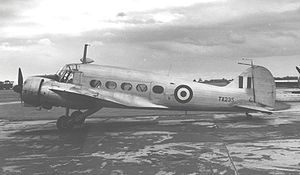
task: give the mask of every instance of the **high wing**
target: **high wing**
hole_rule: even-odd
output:
[[[262,105],[257,104],[259,103],[250,102],[240,101],[241,102],[234,103],[233,106],[239,108],[243,109],[243,110],[247,109],[245,110],[260,112],[268,114],[270,114],[274,113],[267,108]]]
[[[127,94],[119,92],[114,92],[103,90],[97,91],[87,88],[74,86],[68,89],[65,89],[57,87],[52,87],[50,90],[64,97],[76,99],[76,97],[81,96],[86,98],[90,98],[91,101],[99,100],[98,101],[100,104],[113,105],[136,108],[136,107],[143,108],[150,108],[167,109],[168,107],[160,105],[157,105],[150,102],[146,99],[141,97],[130,94]]]

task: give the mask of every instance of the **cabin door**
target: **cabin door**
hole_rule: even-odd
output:
[[[173,104],[174,102],[177,103],[174,96],[174,91],[177,86],[178,85],[173,84],[175,83],[171,83],[167,86],[166,87],[165,91],[166,97],[166,102],[170,104]]]

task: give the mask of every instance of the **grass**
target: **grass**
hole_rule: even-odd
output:
[[[0,103],[3,102],[7,102],[18,101],[20,100],[19,95],[20,94],[16,93],[12,90],[0,90]]]

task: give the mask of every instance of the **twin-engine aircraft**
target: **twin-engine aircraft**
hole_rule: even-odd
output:
[[[23,82],[23,78],[21,70],[19,68],[18,83],[14,88],[14,91],[20,93],[21,99],[26,104],[47,109],[54,107],[65,107],[66,111],[64,115],[58,118],[56,125],[59,130],[66,130],[71,129],[75,126],[82,126],[86,118],[104,107],[113,108],[157,109],[164,110],[203,111],[222,111],[245,112],[247,116],[249,112],[260,112],[270,114],[275,105],[275,84],[274,79],[270,71],[263,67],[259,66],[253,64],[228,85],[224,87],[220,87],[174,78],[169,76],[117,67],[90,64],[92,60],[86,58],[87,46],[85,44],[84,55],[81,61],[83,63],[68,64],[63,67],[54,75],[33,76],[28,78]],[[70,114],[71,109],[75,111]]]

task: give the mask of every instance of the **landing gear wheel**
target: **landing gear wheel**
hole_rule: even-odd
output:
[[[77,117],[83,113],[80,111],[75,111],[71,114],[71,118],[73,118]]]
[[[80,111],[74,111],[71,115],[71,117],[75,124],[80,125],[82,125],[84,123],[85,119],[82,115],[84,113]]]
[[[71,118],[66,116],[62,116],[60,117],[59,117],[56,123],[56,125],[58,129],[63,131],[65,130],[69,130],[73,128],[74,126],[72,123]]]
[[[64,116],[59,117],[56,123],[58,129],[62,131],[74,129],[73,128],[78,125],[81,127],[84,122],[86,118],[87,117],[98,111],[103,107],[101,106],[95,106],[94,108],[86,109],[88,110],[84,112],[78,111],[74,111],[71,115],[70,117],[69,113],[70,109],[69,107],[66,107],[66,112]]]

